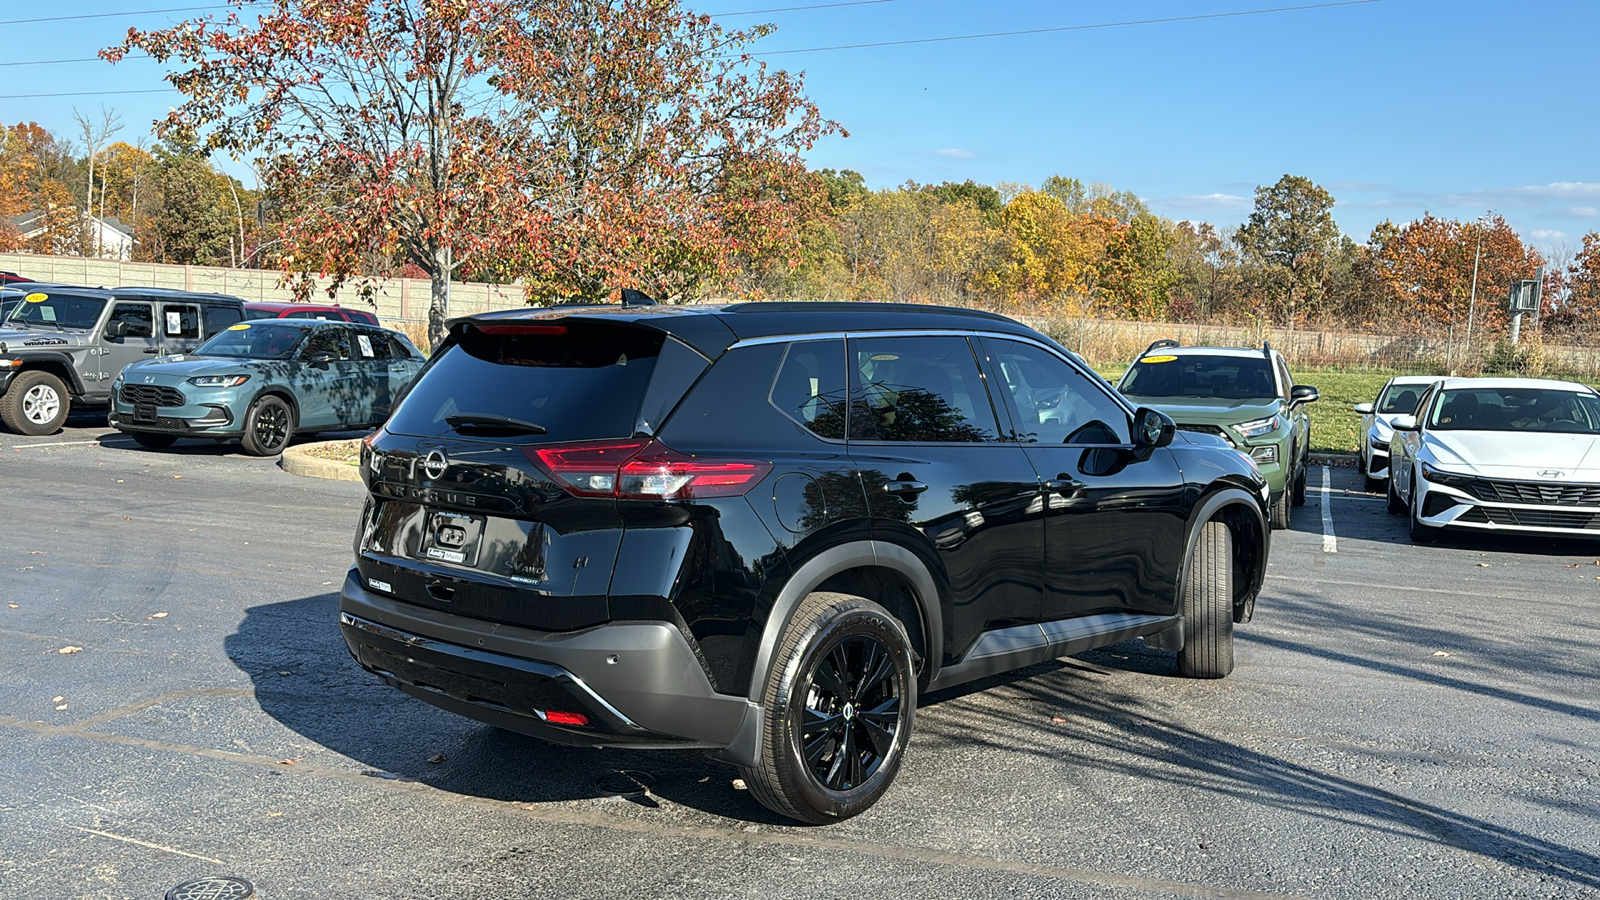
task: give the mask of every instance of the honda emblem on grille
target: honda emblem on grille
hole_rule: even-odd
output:
[[[431,479],[438,479],[444,475],[448,465],[448,460],[442,451],[436,449],[429,452],[424,459],[423,467],[426,475]]]
[[[1562,478],[1565,476],[1565,472],[1560,470],[1542,470],[1537,473],[1540,477],[1556,479],[1554,478]]]

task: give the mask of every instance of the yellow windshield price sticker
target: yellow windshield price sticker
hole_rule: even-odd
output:
[[[32,303],[38,303],[46,301],[49,298],[47,294],[40,292],[36,292],[26,295],[24,298],[25,302]]]
[[[1142,363],[1162,363],[1176,361],[1177,357],[1170,355],[1163,355],[1161,356],[1152,356],[1143,358],[1139,361]]]
[[[251,326],[247,323],[239,323],[228,327],[228,330],[233,331],[240,331],[249,329]]]

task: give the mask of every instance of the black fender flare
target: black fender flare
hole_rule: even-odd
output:
[[[89,391],[69,354],[60,352],[36,349],[16,348],[9,355],[23,359],[23,365],[13,372],[13,376],[31,370],[40,370],[59,377],[66,372],[66,386],[72,397],[85,398]]]
[[[1260,563],[1252,583],[1247,590],[1235,594],[1245,597],[1244,605],[1251,606],[1263,583],[1272,536],[1266,513],[1260,496],[1241,486],[1229,484],[1204,496],[1191,512],[1186,530],[1184,556],[1175,595],[1175,606],[1180,613],[1183,594],[1190,574],[1190,568],[1202,526],[1225,508],[1238,506],[1248,510],[1262,536]],[[1240,605],[1236,600],[1235,607],[1236,621]]]
[[[773,653],[795,610],[803,600],[828,578],[850,569],[868,566],[888,568],[905,577],[912,587],[927,648],[928,676],[936,677],[942,659],[943,631],[936,582],[921,559],[904,547],[883,541],[863,540],[837,545],[817,553],[796,569],[776,597],[763,629],[752,668],[747,700],[759,705],[773,661]]]

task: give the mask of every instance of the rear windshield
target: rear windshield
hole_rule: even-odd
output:
[[[1158,352],[1135,363],[1124,378],[1120,389],[1124,395],[1150,397],[1178,397],[1267,400],[1277,396],[1270,360],[1263,356],[1238,357],[1214,355],[1163,355]]]
[[[631,437],[664,340],[663,333],[633,328],[579,324],[574,326],[508,325],[486,327],[506,331],[491,334],[468,325],[459,340],[431,363],[384,427],[388,432],[418,436],[444,436],[453,430],[446,418],[461,415],[503,417],[544,427],[546,433],[517,438],[519,442],[540,443]],[[526,333],[539,328],[548,333]]]

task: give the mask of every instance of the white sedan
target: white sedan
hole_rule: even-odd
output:
[[[1389,512],[1409,514],[1413,541],[1426,542],[1436,539],[1441,528],[1600,537],[1600,394],[1585,385],[1560,381],[1512,378],[1449,378],[1426,389],[1414,415],[1394,418],[1390,449],[1392,463],[1388,491]]]
[[[1354,411],[1362,416],[1362,443],[1360,449],[1361,470],[1367,481],[1366,486],[1369,491],[1383,490],[1383,481],[1389,477],[1389,450],[1393,419],[1401,415],[1413,415],[1423,391],[1440,379],[1435,376],[1399,376],[1390,379],[1380,391],[1374,403],[1362,403],[1354,406]]]

